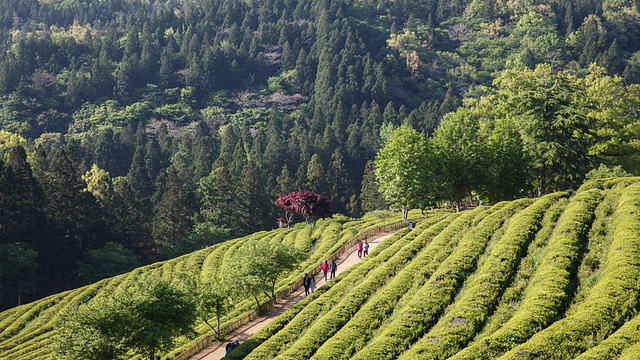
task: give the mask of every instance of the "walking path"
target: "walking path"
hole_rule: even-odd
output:
[[[304,298],[304,288],[302,287],[280,302],[276,304],[263,315],[244,325],[227,336],[227,339],[239,339],[241,343],[271,322],[278,316]],[[226,342],[216,341],[196,355],[191,358],[191,360],[218,360],[224,357]],[[357,250],[355,245],[353,248],[336,259],[337,267],[336,275],[338,275],[360,260],[357,256]],[[370,245],[369,253],[381,242],[393,234],[393,232],[384,232],[366,239]],[[314,276],[318,288],[326,283],[322,271]]]

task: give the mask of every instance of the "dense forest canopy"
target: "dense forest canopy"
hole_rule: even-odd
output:
[[[588,171],[601,163],[639,174],[637,128],[640,73],[639,2],[613,0],[505,1],[428,0],[368,1],[355,0],[189,1],[69,1],[0,0],[0,252],[2,256],[0,308],[90,282],[153,261],[169,258],[233,236],[276,227],[282,212],[272,203],[281,195],[305,189],[331,197],[334,212],[354,216],[387,206],[379,193],[372,160],[395,129],[404,124],[432,140],[435,156],[431,161],[432,187],[419,207],[445,202],[459,203],[471,193],[491,201],[577,187]],[[474,139],[476,152],[453,146],[460,138]],[[456,168],[444,166],[472,158],[486,159]]]

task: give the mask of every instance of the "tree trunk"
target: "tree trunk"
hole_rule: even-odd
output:
[[[203,320],[206,325],[212,330],[213,334],[217,336],[219,333],[220,332],[216,332],[215,328],[205,319]]]
[[[262,314],[262,309],[258,298],[255,294],[254,297],[254,298],[257,304],[258,313]]]
[[[403,207],[402,210],[402,217],[403,221],[406,221],[408,217],[408,210],[409,212],[408,208]]]
[[[271,298],[273,299],[274,305],[276,301],[275,289],[275,286],[276,280],[274,280],[272,281],[271,294]]]

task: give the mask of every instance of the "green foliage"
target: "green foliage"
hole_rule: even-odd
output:
[[[435,322],[445,307],[462,284],[464,278],[469,274],[494,232],[502,226],[505,220],[518,210],[528,205],[531,201],[524,200],[514,202],[488,215],[471,230],[464,235],[449,257],[442,261],[437,270],[430,275],[429,279],[409,302],[402,309],[403,316],[395,318],[381,333],[355,355],[355,359],[371,358],[386,359],[396,358],[424,334],[426,330]]]
[[[588,116],[588,106],[582,102],[585,97],[584,88],[580,87],[573,75],[567,72],[555,72],[550,66],[540,65],[533,70],[527,69],[520,71],[513,70],[505,71],[495,82],[498,89],[497,94],[505,116],[516,118],[524,147],[532,159],[533,170],[538,194],[566,189],[577,185],[589,167],[590,157],[588,151],[592,134],[592,121]]]
[[[519,261],[519,256],[538,230],[543,216],[550,206],[560,198],[563,194],[551,194],[540,199],[526,209],[520,212],[511,219],[505,233],[491,250],[489,256],[477,271],[478,276],[473,277],[465,283],[464,291],[443,317],[431,329],[427,334],[399,358],[408,359],[420,357],[426,354],[434,358],[448,358],[466,346],[491,312],[511,275]]]
[[[524,299],[516,313],[498,331],[456,354],[453,358],[464,359],[472,358],[487,359],[499,356],[531,337],[537,329],[546,327],[563,309],[566,304],[571,275],[575,271],[580,250],[580,246],[593,218],[593,210],[602,197],[601,191],[594,189],[578,194],[567,207],[561,218],[557,227],[547,246],[547,250],[532,279]]]
[[[588,172],[585,177],[585,181],[594,179],[617,178],[623,177],[632,176],[632,175],[625,171],[621,166],[609,167],[601,163],[598,168],[595,168]]]
[[[433,172],[435,178],[429,185],[437,189],[433,190],[440,201],[451,201],[459,208],[463,198],[470,194],[472,190],[480,188],[486,178],[486,147],[482,139],[480,132],[481,123],[479,118],[473,114],[468,109],[460,108],[455,113],[451,113],[444,118],[442,123],[434,133],[431,145],[435,160],[435,168]]]
[[[130,348],[141,355],[153,358],[157,351],[167,350],[173,343],[174,337],[191,333],[196,316],[196,307],[194,302],[188,298],[186,293],[161,280],[148,277],[120,289],[110,296],[95,299],[73,311],[67,312],[62,319],[56,340],[56,351],[59,356],[76,359],[108,359],[123,358]]]
[[[101,248],[89,251],[85,260],[78,265],[81,279],[88,283],[92,283],[122,273],[129,271],[138,266],[138,262],[133,251],[125,248],[120,244],[110,242]]]
[[[377,154],[375,162],[375,172],[379,185],[379,190],[391,207],[402,211],[403,220],[406,220],[409,209],[416,207],[424,208],[424,202],[428,196],[430,179],[427,140],[416,131],[404,125],[395,131],[385,144],[383,149]]]
[[[257,297],[263,294],[275,298],[275,285],[280,276],[286,271],[294,268],[297,262],[301,260],[304,254],[293,248],[288,248],[278,243],[271,244],[260,241],[251,241],[240,247],[231,261],[225,264],[225,268],[224,272],[229,278],[234,279],[233,284],[233,291],[242,296],[255,298],[259,309],[260,305]]]

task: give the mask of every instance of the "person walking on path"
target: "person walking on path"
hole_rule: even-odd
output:
[[[330,279],[334,279],[335,277],[336,272],[337,268],[337,265],[334,258],[329,265],[330,275]]]
[[[311,293],[315,292],[316,288],[316,282],[314,276],[311,276],[310,279],[310,291]]]
[[[369,245],[367,241],[368,240],[365,240],[363,246],[363,257],[366,257],[368,255],[369,249]]]
[[[323,271],[325,283],[327,280],[327,273],[329,269],[329,265],[326,259],[321,265],[321,270]]]
[[[362,258],[363,250],[363,245],[362,240],[360,240],[357,245],[357,250],[358,258]]]
[[[311,284],[311,279],[308,274],[305,274],[304,281],[303,279],[303,284],[305,291],[305,296],[308,296]]]

